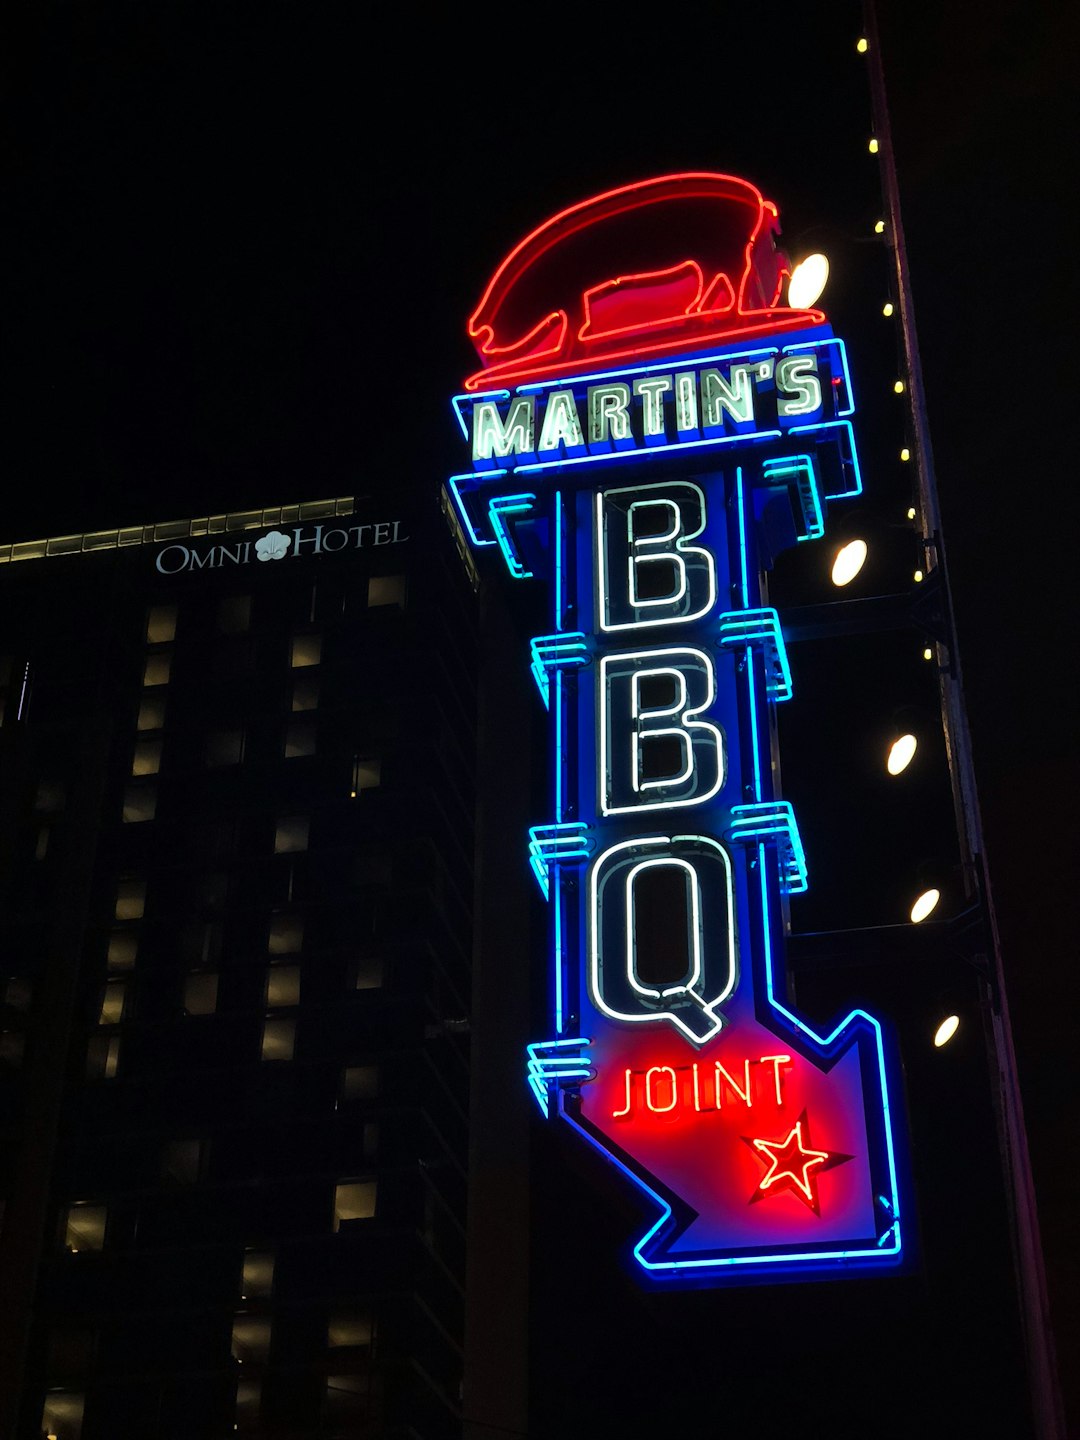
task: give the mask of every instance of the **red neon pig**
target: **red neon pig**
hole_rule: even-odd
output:
[[[530,233],[497,267],[467,325],[484,368],[466,378],[465,389],[472,391],[590,370],[667,352],[694,351],[712,343],[825,323],[822,311],[792,309],[779,300],[788,271],[786,255],[778,248],[778,209],[747,181],[717,173],[686,173],[659,177],[609,191],[563,210]]]

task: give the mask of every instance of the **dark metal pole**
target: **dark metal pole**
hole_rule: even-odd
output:
[[[1037,1211],[996,919],[992,902],[952,609],[947,603],[948,653],[939,666],[940,700],[968,897],[976,897],[983,911],[988,947],[984,1009],[995,1081],[995,1097],[1005,1181],[1008,1192],[1014,1256],[1036,1431],[1039,1440],[1066,1440],[1064,1410],[1058,1377]],[[913,434],[912,448],[918,487],[920,527],[928,571],[937,568],[947,589],[948,582],[940,512],[924,392],[875,2],[864,0],[864,20],[874,129],[880,161],[887,243],[892,254]]]

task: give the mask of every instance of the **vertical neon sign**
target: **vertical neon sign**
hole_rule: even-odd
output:
[[[793,693],[779,616],[768,606],[762,575],[780,548],[821,537],[829,504],[861,491],[846,353],[819,311],[793,311],[779,303],[785,269],[775,239],[776,209],[745,181],[687,174],[613,191],[557,216],[529,236],[497,270],[469,327],[486,366],[453,403],[473,460],[447,487],[472,544],[498,548],[512,579],[548,582],[553,629],[532,641],[531,670],[550,720],[553,813],[529,833],[528,858],[550,915],[551,1035],[529,1047],[528,1081],[543,1112],[597,1148],[656,1205],[656,1220],[632,1248],[638,1265],[660,1283],[716,1284],[765,1275],[817,1275],[895,1264],[903,1250],[886,1038],[880,1020],[856,1008],[825,1030],[810,1024],[788,1005],[784,984],[785,898],[808,884],[795,814],[779,793],[774,709]],[[657,205],[687,250],[682,257],[655,252]],[[485,376],[516,382],[516,390],[483,390]]]

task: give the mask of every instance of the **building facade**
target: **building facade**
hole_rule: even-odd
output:
[[[448,1437],[460,1432],[473,858],[475,599],[438,509],[352,497],[7,547],[0,563],[0,832],[3,956],[0,978],[0,1340],[2,1433],[69,1440],[231,1435]]]

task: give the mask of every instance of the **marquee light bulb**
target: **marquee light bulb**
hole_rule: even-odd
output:
[[[879,150],[879,142],[875,137],[871,137],[869,141],[868,148],[870,154],[877,154]]]
[[[884,303],[882,312],[885,317],[890,317],[894,312],[894,308],[893,303],[890,301]]]
[[[905,386],[903,379],[897,379],[894,383],[894,393],[900,394],[904,392]]]
[[[919,895],[912,906],[910,913],[911,923],[916,924],[920,923],[928,917],[936,908],[940,899],[940,891],[935,888],[930,888]]]
[[[939,1048],[947,1043],[956,1033],[960,1023],[959,1018],[955,1013],[945,1018],[938,1027],[935,1033],[933,1042],[935,1046]]]
[[[885,221],[880,219],[874,224],[874,233],[880,235],[884,233],[885,227]]]
[[[891,745],[887,759],[887,770],[890,775],[897,775],[904,771],[910,763],[917,749],[917,739],[913,734],[907,733],[897,738]]]
[[[832,582],[839,587],[848,584],[859,573],[866,559],[868,550],[866,542],[861,539],[855,539],[843,546],[835,556],[831,573]]]
[[[916,517],[916,511],[914,507],[909,507],[907,511],[907,520],[914,520]]]
[[[928,661],[932,659],[932,650],[930,647],[926,647],[923,652],[923,656],[924,660]]]
[[[864,37],[859,37],[856,43],[856,49],[858,53],[865,54],[868,49],[868,40]]]
[[[902,462],[908,462],[910,459],[910,451],[906,446],[900,450],[900,458]]]
[[[920,569],[915,569],[913,576],[915,583],[921,583],[924,578],[924,572]]]
[[[829,262],[825,254],[815,253],[806,257],[795,266],[790,278],[788,288],[788,305],[794,309],[807,309],[822,295],[829,276]]]

